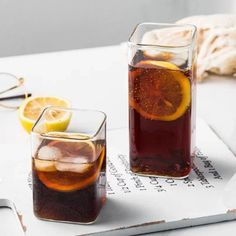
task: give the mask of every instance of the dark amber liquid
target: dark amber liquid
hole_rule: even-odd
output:
[[[91,165],[93,165],[86,173],[77,173],[69,171],[42,171],[38,170],[35,164],[36,159],[32,157],[33,169],[33,194],[34,212],[37,217],[43,219],[63,221],[67,222],[90,223],[95,221],[101,209],[105,202],[106,196],[106,157],[105,146],[103,150],[96,161]],[[50,180],[55,183],[58,181],[59,185],[62,180],[66,185],[67,181],[69,186],[74,183],[75,189],[65,191],[59,187],[57,190],[50,188]],[[96,173],[97,169],[100,164],[101,166],[98,174],[94,181],[89,181],[87,185],[82,182],[85,181]],[[81,184],[76,185],[76,183],[81,183]],[[101,164],[101,157],[103,163]]]
[[[143,116],[129,104],[129,121],[130,155],[130,165],[133,172],[146,175],[151,175],[175,177],[184,177],[188,175],[191,169],[191,117],[191,101],[189,106],[184,113],[179,118],[170,121],[166,121],[155,119],[149,119]],[[155,76],[155,68],[140,68],[129,66],[129,88],[134,87],[134,80],[139,76],[138,80],[149,79],[144,73]],[[182,72],[191,82],[190,71],[184,71]],[[168,70],[167,68],[162,70]]]

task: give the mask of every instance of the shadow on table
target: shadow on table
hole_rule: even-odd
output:
[[[142,213],[137,207],[134,207],[129,204],[126,203],[120,199],[113,199],[107,198],[106,204],[102,210],[98,219],[96,223],[99,224],[103,223],[110,224],[116,223],[119,222],[125,222],[129,221]]]
[[[235,165],[236,164],[232,165],[232,162],[226,162],[224,158],[222,155],[222,159],[211,157],[209,160],[208,156],[204,164],[200,157],[195,157],[193,169],[192,170],[189,177],[190,180],[193,181],[197,179],[206,178],[206,180],[211,181],[209,182],[218,180],[221,181],[223,177],[228,176],[232,176],[235,172]]]

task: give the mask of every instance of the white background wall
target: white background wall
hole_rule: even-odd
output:
[[[0,56],[4,56],[72,49],[98,46],[116,44],[126,40],[134,26],[138,23],[143,21],[164,22],[172,22],[182,17],[194,14],[205,14],[229,12],[236,12],[236,5],[233,0],[0,0]]]

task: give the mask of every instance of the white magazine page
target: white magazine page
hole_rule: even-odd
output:
[[[31,169],[30,144],[26,142],[19,145],[0,145],[0,152],[1,156],[0,165],[0,198],[9,198],[16,204],[17,208],[23,215],[23,222],[27,230],[25,235],[36,236],[46,235],[51,236],[55,235],[60,236],[88,235],[92,234],[103,235],[129,235],[177,228],[235,219],[236,217],[236,199],[235,195],[236,185],[236,177],[233,176],[236,171],[236,158],[229,150],[226,145],[222,142],[202,120],[197,120],[197,156],[194,162],[193,169],[189,177],[182,180],[176,180],[169,178],[142,177],[134,174],[129,170],[128,150],[128,129],[119,129],[109,131],[107,136],[108,144],[107,176],[108,180],[107,193],[107,201],[96,222],[91,225],[85,225],[58,223],[39,220],[33,215],[32,204],[32,191],[30,187],[31,179],[30,173]]]

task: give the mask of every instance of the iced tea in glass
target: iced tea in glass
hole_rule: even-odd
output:
[[[129,129],[130,153],[130,167],[132,171],[138,174],[182,178],[187,177],[190,173],[194,151],[195,111],[195,95],[196,85],[194,73],[194,63],[195,57],[194,53],[195,27],[191,25],[179,25],[165,24],[143,23],[136,27],[129,40]]]
[[[101,209],[105,202],[106,196],[106,117],[104,113],[95,111],[88,111],[58,108],[52,107],[45,110],[42,114],[32,130],[32,165],[33,187],[33,200],[34,212],[36,216],[41,219],[69,222],[84,223],[91,223],[95,221]],[[55,114],[61,118],[55,122],[52,118]]]

